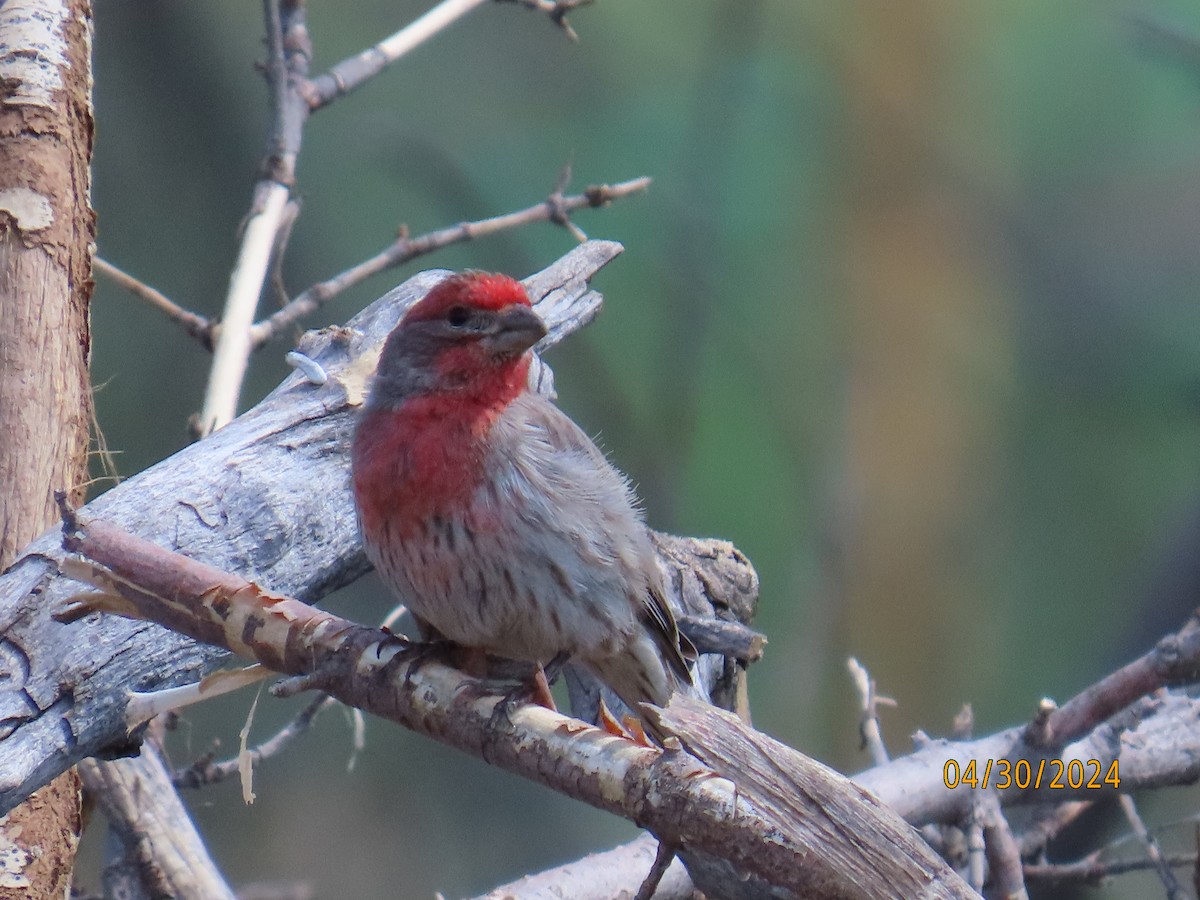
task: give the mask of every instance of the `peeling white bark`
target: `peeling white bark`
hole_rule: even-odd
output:
[[[55,110],[54,95],[64,89],[61,68],[67,66],[66,45],[63,29],[66,19],[64,4],[39,2],[35,0],[8,0],[0,5],[0,84],[5,84],[5,91],[0,96],[0,103],[7,105],[41,106],[49,110]]]
[[[21,187],[0,190],[0,212],[8,213],[14,220],[19,231],[27,233],[43,230],[53,224],[54,219],[52,205],[48,197],[32,189]]]

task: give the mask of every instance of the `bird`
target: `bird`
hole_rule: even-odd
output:
[[[407,312],[386,339],[352,440],[351,476],[358,523],[367,558],[419,624],[423,637],[542,667],[565,659],[590,671],[637,714],[642,702],[664,707],[674,693],[693,684],[688,664],[697,657],[667,604],[650,534],[630,484],[579,426],[548,399],[528,386],[534,346],[548,332],[520,282],[506,275],[468,270],[445,278]]]

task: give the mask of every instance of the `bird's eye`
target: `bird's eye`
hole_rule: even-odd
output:
[[[459,328],[465,326],[468,322],[470,318],[469,310],[462,306],[454,306],[447,312],[447,321],[452,327]]]

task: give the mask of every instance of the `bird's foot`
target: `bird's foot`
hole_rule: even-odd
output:
[[[597,716],[597,726],[610,735],[630,740],[641,746],[651,747],[655,746],[649,739],[640,721],[632,716],[624,716],[620,722],[608,708],[602,696],[599,701]]]
[[[406,668],[404,678],[404,688],[412,689],[412,678],[422,667],[432,662],[436,662],[460,669],[459,657],[465,648],[445,639],[439,638],[433,640],[421,641],[412,641],[393,659],[396,665],[405,664]]]
[[[513,728],[512,712],[519,707],[531,703],[544,707],[557,713],[557,708],[551,692],[545,669],[540,665],[536,665],[535,670],[501,696],[490,715],[482,755],[485,761],[492,762],[496,755],[496,748],[500,741],[501,736]],[[483,685],[478,684],[476,691]]]
[[[519,707],[531,703],[541,706],[554,712],[558,711],[551,690],[546,670],[541,665],[537,665],[532,673],[504,694],[496,705],[490,718],[489,725],[491,729],[506,729],[512,726],[511,713]]]

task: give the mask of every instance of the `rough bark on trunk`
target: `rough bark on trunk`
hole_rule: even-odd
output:
[[[67,489],[76,502],[82,501],[87,475],[87,445],[91,412],[88,311],[95,220],[90,204],[90,165],[93,130],[90,65],[92,13],[90,0],[12,0],[0,6],[0,570],[13,562],[19,550],[55,520],[54,489]],[[60,776],[0,821],[0,897],[61,897],[67,895],[81,824],[79,779],[73,770]]]

